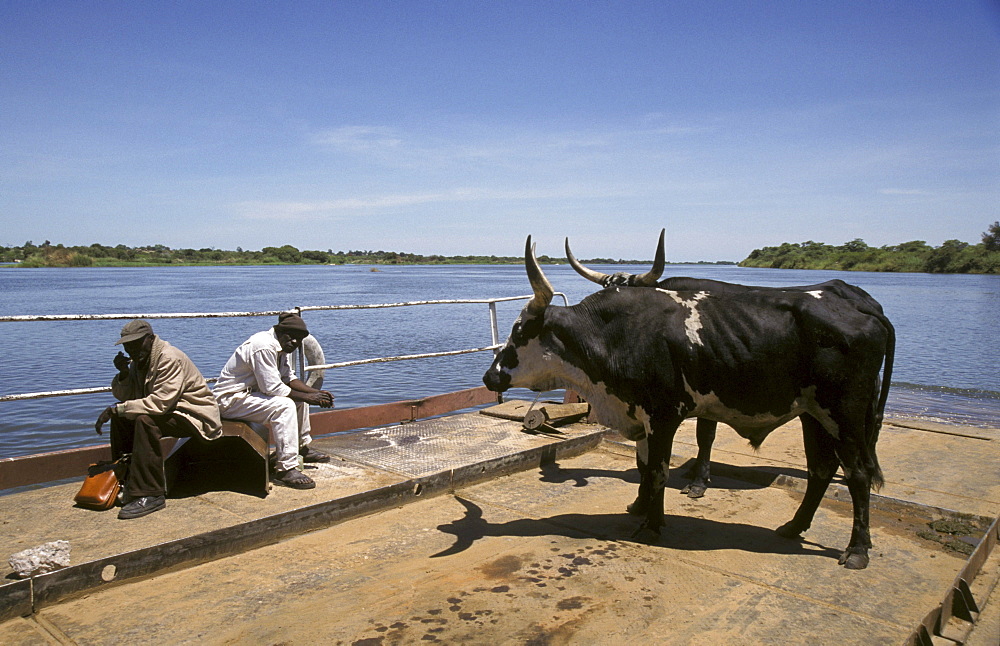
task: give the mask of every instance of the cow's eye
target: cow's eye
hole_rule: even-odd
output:
[[[528,319],[516,323],[512,332],[512,340],[519,345],[525,343],[536,336],[540,329],[539,319]]]

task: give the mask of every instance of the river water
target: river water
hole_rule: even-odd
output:
[[[523,266],[437,266],[297,266],[37,269],[0,268],[0,315],[214,312],[280,310],[298,306],[370,304],[449,299],[481,299],[531,294]],[[728,266],[668,266],[665,275],[683,275],[765,286],[804,285],[839,278],[864,288],[881,303],[897,329],[897,353],[887,414],[976,426],[1000,428],[1000,276],[905,274],[757,269]],[[462,304],[383,309],[305,312],[307,323],[324,348],[327,363],[489,346],[492,342],[487,304]],[[0,395],[105,386],[110,383],[122,320],[70,322],[0,322]],[[324,386],[335,394],[338,409],[419,397],[478,386],[493,354],[487,353],[351,367],[327,371]],[[113,401],[109,393],[0,403],[0,458],[96,444],[93,424],[99,411]],[[207,377],[215,377],[235,347],[252,334],[272,326],[274,317],[152,320],[154,331],[186,352]],[[572,305],[597,289],[566,266],[545,266],[546,274]],[[505,338],[524,302],[497,305],[501,340]],[[594,267],[603,271],[645,271],[647,267]]]

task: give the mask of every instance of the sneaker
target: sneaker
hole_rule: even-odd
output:
[[[303,462],[308,463],[330,463],[331,457],[325,453],[312,448],[309,444],[305,446],[301,447],[299,452],[303,459]]]
[[[308,476],[294,469],[286,471],[275,473],[274,481],[285,486],[296,489],[311,489],[315,487],[315,482]]]
[[[132,500],[123,506],[118,514],[118,519],[132,519],[144,516],[164,508],[165,506],[165,496],[144,496]]]

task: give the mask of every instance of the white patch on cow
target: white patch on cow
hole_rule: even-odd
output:
[[[682,412],[687,417],[703,417],[727,424],[735,429],[740,435],[757,443],[761,442],[771,431],[805,413],[812,415],[833,438],[839,439],[839,428],[830,415],[830,411],[819,406],[815,396],[816,387],[812,386],[802,389],[797,397],[792,402],[787,412],[780,415],[761,413],[750,415],[725,405],[714,392],[703,394],[692,389],[685,378],[684,386],[687,393],[694,401],[695,407]]]
[[[571,387],[579,393],[591,406],[591,416],[592,420],[617,431],[631,441],[641,441],[649,435],[648,416],[640,407],[634,407],[608,392],[606,385],[602,382],[595,384],[586,379],[585,375],[580,371],[581,380],[574,380]]]
[[[821,299],[824,293],[820,290],[815,290],[806,292],[808,294],[812,296],[817,299]]]
[[[609,393],[605,383],[593,383],[583,370],[564,361],[557,355],[548,350],[536,338],[517,350],[518,364],[514,369],[501,368],[510,378],[512,387],[529,388],[536,391],[544,391],[566,388],[574,389],[591,405],[592,417],[595,421],[619,432],[629,440],[636,441],[646,436],[648,429],[648,416],[640,409],[636,408],[634,417],[629,415],[630,405]]]
[[[640,442],[652,434],[649,415],[641,406],[629,404],[611,393],[605,383],[592,381],[585,371],[564,361],[561,357],[547,349],[538,339],[534,339],[517,350],[518,364],[514,369],[500,368],[510,379],[511,387],[528,388],[537,391],[544,391],[566,388],[576,391],[591,407],[591,420],[615,430],[631,441]]]
[[[538,339],[533,339],[517,350],[518,365],[512,369],[501,367],[500,371],[510,377],[512,387],[521,387],[544,391],[551,390],[564,387],[565,381],[562,374],[563,362],[558,360]]]
[[[642,464],[647,465],[649,458],[649,453],[648,440],[644,437],[636,440],[636,452],[638,461]]]
[[[840,439],[840,427],[832,417],[830,410],[820,406],[816,399],[816,386],[809,386],[801,391],[799,399],[805,399],[808,403],[808,408],[807,412],[816,419],[825,430],[835,439]]]
[[[652,477],[651,484],[655,490],[664,488],[668,479],[669,469],[669,459],[666,458],[656,465],[649,465],[649,447],[647,438],[643,438],[636,441],[636,452],[638,462],[650,468]]]
[[[698,308],[698,302],[708,297],[708,293],[703,291],[697,293],[690,299],[683,299],[678,292],[672,290],[668,290],[657,288],[657,290],[665,294],[680,305],[688,309],[689,313],[685,321],[685,332],[688,339],[692,344],[699,345],[704,345],[699,333],[703,326],[700,317],[700,312]]]

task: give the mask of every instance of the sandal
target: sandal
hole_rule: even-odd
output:
[[[294,469],[277,473],[274,478],[275,482],[294,489],[311,489],[315,487],[315,482],[308,476]]]
[[[331,461],[331,457],[327,454],[312,448],[311,445],[301,447],[299,452],[303,459],[303,462],[308,463],[327,463]]]

